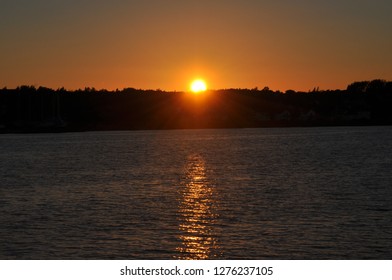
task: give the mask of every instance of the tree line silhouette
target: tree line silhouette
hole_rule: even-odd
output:
[[[208,91],[200,95],[184,92],[168,92],[160,90],[145,90],[130,88],[112,91],[89,88],[70,91],[62,88],[56,90],[44,87],[22,86],[12,89],[4,88],[0,90],[0,132],[42,132],[65,131],[105,130],[164,129],[200,128],[232,128],[255,127],[297,126],[356,125],[392,125],[392,81],[379,80],[356,82],[349,85],[346,90],[321,90],[317,88],[308,92],[298,92],[290,89],[285,92],[273,91],[266,87],[262,89],[228,89]]]

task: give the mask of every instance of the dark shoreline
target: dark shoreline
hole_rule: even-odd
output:
[[[189,129],[193,130],[204,129],[244,129],[267,128],[301,128],[332,127],[363,127],[392,126],[392,123],[373,123],[375,124],[364,123],[358,124],[340,123],[338,124],[334,124],[294,125],[269,125],[253,127],[194,127],[188,128],[184,127],[178,128],[175,127],[171,128],[148,128],[126,129],[117,128],[115,129],[105,128],[107,129],[91,128],[86,128],[70,129],[69,127],[61,128],[52,128],[38,129],[30,128],[8,129],[0,129],[0,134],[33,134],[72,133],[95,132],[104,131],[108,132],[113,131],[135,131],[172,130],[185,130]]]
[[[369,82],[357,82],[348,86],[346,90],[315,90],[308,92],[298,92],[291,90],[285,92],[273,91],[267,88],[261,89],[241,89],[211,90],[199,95],[185,92],[167,92],[159,90],[140,90],[132,88],[113,91],[90,89],[68,91],[63,88],[55,90],[42,87],[23,86],[15,89],[0,89],[0,133],[27,133],[132,130],[153,130],[176,129],[283,127],[347,126],[392,125],[392,82],[376,80]]]

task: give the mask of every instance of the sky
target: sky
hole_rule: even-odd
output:
[[[321,89],[345,89],[350,82],[381,78],[392,81],[392,0],[212,0],[0,0],[0,87],[14,88],[20,85],[30,85],[72,89],[90,87],[113,90],[127,87],[181,91],[188,90],[190,82],[197,78],[203,78],[211,89],[268,87],[274,90],[284,91],[289,89],[307,91],[317,87]]]

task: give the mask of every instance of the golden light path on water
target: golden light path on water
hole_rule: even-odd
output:
[[[196,154],[189,156],[187,164],[185,168],[185,180],[183,185],[180,190],[181,194],[181,200],[179,204],[179,212],[180,222],[179,226],[181,246],[176,249],[179,253],[179,259],[206,259],[215,258],[220,255],[215,224],[216,224],[218,216],[216,212],[217,202],[215,191],[208,179],[206,169],[206,165],[202,156]]]

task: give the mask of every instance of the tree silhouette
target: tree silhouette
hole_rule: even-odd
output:
[[[133,88],[111,91],[87,88],[71,91],[62,88],[55,90],[45,87],[21,86],[14,89],[0,88],[0,132],[69,131],[91,130],[130,129],[209,128],[236,127],[293,126],[326,125],[355,125],[392,124],[392,82],[378,79],[376,80],[355,82],[347,86],[347,90],[322,90],[306,92],[297,92],[291,89],[285,92],[273,91],[267,87],[261,89],[230,89],[210,91],[203,97],[196,97],[183,92],[165,92],[161,90],[141,90]]]

